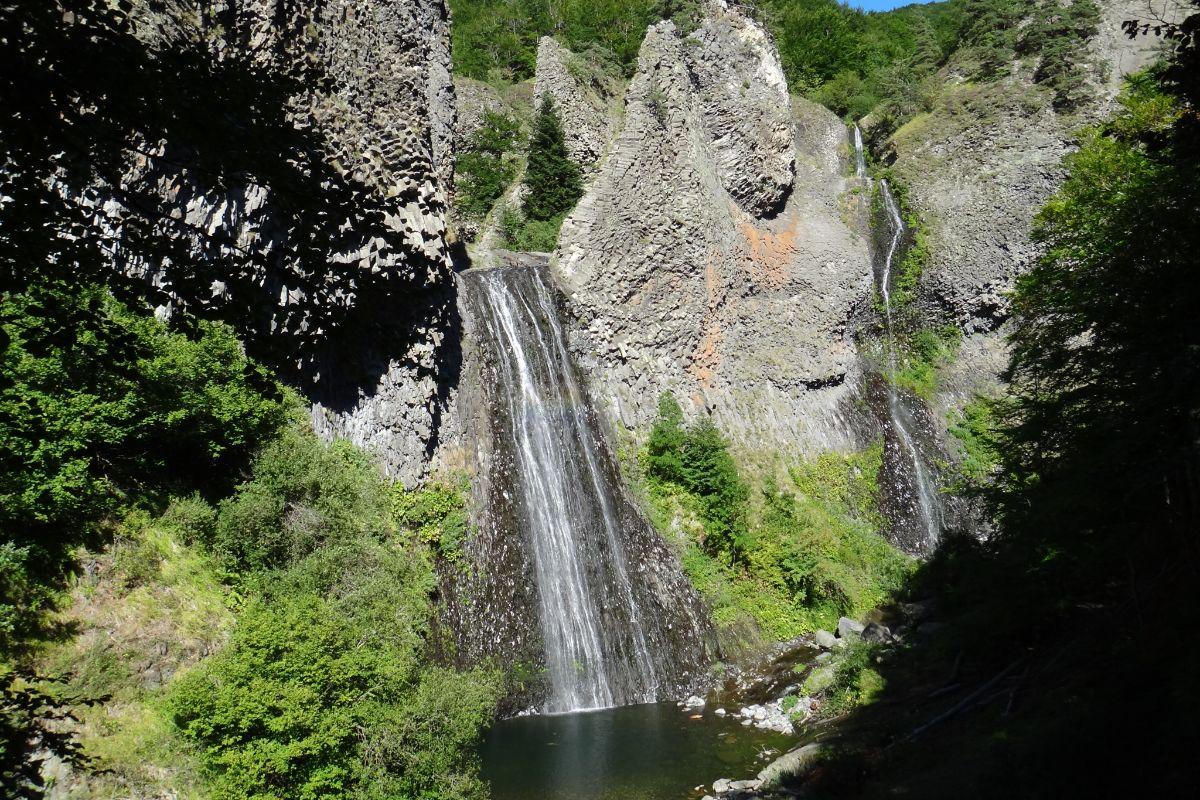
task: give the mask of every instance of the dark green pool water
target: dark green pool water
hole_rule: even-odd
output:
[[[490,781],[494,800],[680,800],[701,795],[692,789],[721,777],[750,778],[770,759],[759,756],[763,750],[782,751],[794,740],[790,737],[742,726],[738,721],[719,717],[706,708],[699,720],[689,719],[696,711],[685,711],[672,704],[651,704],[576,714],[523,717],[500,721],[489,731],[481,747],[484,777]]]

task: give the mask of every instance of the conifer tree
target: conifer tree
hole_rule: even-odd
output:
[[[572,208],[582,194],[582,180],[579,167],[569,157],[560,120],[552,99],[546,94],[541,102],[530,141],[525,179],[527,193],[521,210],[527,220],[547,221],[564,214]]]

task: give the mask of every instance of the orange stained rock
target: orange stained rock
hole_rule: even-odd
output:
[[[788,270],[796,251],[797,228],[799,220],[796,215],[789,215],[783,228],[778,231],[759,227],[749,220],[738,223],[738,228],[746,243],[746,267],[753,280],[775,289],[781,288],[786,282]]]

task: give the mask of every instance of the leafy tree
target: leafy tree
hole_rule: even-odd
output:
[[[1116,570],[1130,549],[1146,556],[1183,544],[1182,531],[1196,531],[1196,475],[1200,474],[1200,340],[1192,320],[1199,298],[1194,273],[1200,240],[1195,222],[1200,214],[1200,167],[1185,119],[1191,114],[1187,99],[1164,92],[1158,82],[1145,75],[1132,83],[1120,114],[1107,125],[1090,133],[1077,153],[1066,158],[1069,180],[1039,215],[1036,236],[1047,252],[1035,268],[1019,280],[1014,298],[1016,319],[1010,375],[1014,398],[1002,449],[1005,478],[1001,506],[1006,533],[1041,553],[1039,571]]]
[[[506,158],[514,149],[520,138],[520,131],[517,122],[507,115],[489,111],[485,112],[482,126],[470,139],[463,150],[456,156],[455,169],[456,187],[455,204],[460,214],[472,218],[480,218],[487,214],[515,177],[517,166],[512,160]]]
[[[748,490],[738,474],[736,465],[723,436],[711,420],[704,419],[684,429],[682,425],[682,410],[672,395],[665,393],[659,400],[659,414],[648,442],[645,460],[648,475],[655,480],[676,484],[700,498],[702,515],[706,524],[705,548],[713,555],[720,555],[732,562],[739,558],[744,548],[747,528],[746,513]]]
[[[6,295],[0,317],[3,344],[0,359],[0,543],[3,567],[9,578],[0,592],[1,644],[33,621],[47,600],[39,587],[70,565],[69,548],[92,539],[109,516],[125,505],[161,502],[169,491],[201,489],[213,496],[228,491],[260,442],[275,434],[289,414],[280,389],[266,371],[246,358],[229,328],[216,323],[199,323],[195,338],[172,332],[151,316],[136,314],[100,287],[33,284],[25,292]]]
[[[571,210],[582,194],[582,179],[579,166],[572,161],[567,151],[563,129],[553,100],[547,93],[543,98],[534,121],[528,149],[528,159],[524,181],[527,192],[523,200],[522,213],[526,220],[544,222],[560,216]]]
[[[326,447],[309,432],[293,428],[265,446],[254,462],[254,478],[238,487],[236,493],[221,503],[210,547],[234,569],[248,573],[283,567],[320,549],[364,537],[381,540],[394,532],[388,490],[380,474],[364,453],[343,440]]]
[[[660,480],[676,483],[683,483],[683,469],[682,458],[686,434],[684,429],[682,408],[671,393],[665,391],[660,397],[658,403],[658,414],[650,433],[646,448],[646,461],[648,473]]]
[[[1074,109],[1085,99],[1087,84],[1081,62],[1086,58],[1086,42],[1097,33],[1101,12],[1092,0],[1073,0],[1066,7],[1056,2],[1043,3],[1038,8],[1019,44],[1019,51],[1037,53],[1039,58],[1034,74],[1034,81],[1049,88],[1054,92],[1056,108],[1065,110]]]

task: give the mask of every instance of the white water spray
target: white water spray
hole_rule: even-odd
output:
[[[921,457],[914,434],[917,424],[894,385],[897,363],[892,317],[891,294],[891,277],[894,260],[907,229],[886,179],[880,181],[880,189],[891,226],[891,234],[878,286],[884,307],[888,377],[887,384],[889,421],[911,467],[913,478],[912,488],[916,503],[914,509],[918,524],[923,530],[925,536],[920,548],[927,550],[932,549],[940,537],[942,525],[940,500],[933,480]],[[853,130],[857,177],[871,181],[866,172],[862,138],[860,128],[856,124]]]

